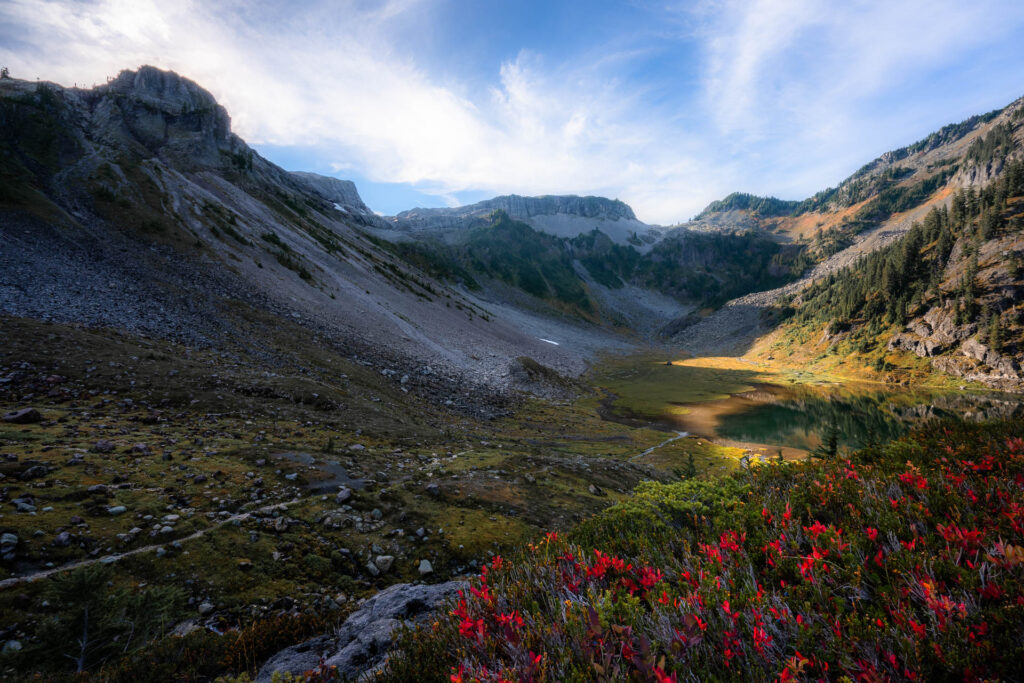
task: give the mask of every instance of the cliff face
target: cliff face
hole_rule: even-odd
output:
[[[89,128],[98,133],[101,141],[114,146],[124,147],[143,156],[156,153],[177,164],[189,167],[221,167],[227,155],[252,153],[247,146],[230,131],[230,118],[224,108],[218,104],[210,93],[194,83],[175,74],[146,66],[134,72],[125,70],[109,83],[89,91],[64,91],[70,104],[87,107]]]
[[[330,177],[308,172],[291,172],[290,175],[298,181],[327,200],[342,207],[347,211],[362,214],[372,214],[370,210],[363,202],[356,188],[355,184],[351,181]]]

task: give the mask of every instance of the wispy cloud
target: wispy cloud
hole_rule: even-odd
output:
[[[485,88],[450,65],[428,64],[406,47],[432,34],[436,0],[399,0],[371,5],[357,0],[284,6],[272,3],[132,0],[6,0],[0,4],[0,59],[16,76],[87,85],[146,62],[178,71],[211,90],[232,115],[235,131],[254,144],[314,148],[338,170],[356,169],[372,181],[410,184],[450,204],[463,191],[604,194],[630,201],[643,219],[666,223],[686,218],[711,199],[735,188],[784,194],[813,191],[866,160],[863,139],[880,121],[898,131],[912,108],[878,115],[894,90],[969,58],[992,41],[1010,42],[1024,20],[1024,11],[1009,1],[988,0],[825,3],[802,0],[688,3],[683,9],[667,8],[643,34],[620,36],[613,49],[600,51],[582,36],[574,50],[562,50],[557,59],[542,51],[523,50],[500,56]],[[656,55],[659,68],[647,69]]]

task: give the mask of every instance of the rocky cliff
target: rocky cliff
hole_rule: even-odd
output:
[[[651,244],[660,237],[660,232],[638,220],[630,207],[621,201],[591,196],[550,196],[530,197],[507,195],[460,207],[423,209],[418,208],[402,212],[388,220],[396,230],[418,232],[460,231],[472,227],[495,211],[503,211],[512,219],[524,222],[541,231],[561,237],[574,237],[597,228],[619,243],[641,247]]]

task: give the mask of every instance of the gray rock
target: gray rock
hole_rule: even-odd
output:
[[[208,602],[204,602],[199,605],[198,610],[200,615],[206,616],[214,611],[215,607],[212,603]]]
[[[115,448],[114,443],[108,440],[100,440],[95,443],[93,447],[93,451],[97,453],[108,453],[112,452]]]
[[[8,653],[17,652],[22,650],[22,644],[17,640],[9,640],[4,643],[2,650],[3,653]]]
[[[440,489],[437,483],[429,483],[425,488],[426,492],[430,495],[437,498],[440,494]]]
[[[352,495],[352,491],[347,487],[342,487],[335,496],[335,500],[337,504],[342,504],[349,500]]]
[[[49,472],[49,468],[43,465],[36,465],[28,468],[19,475],[19,480],[26,481],[46,476]]]
[[[3,415],[3,421],[16,424],[27,424],[41,422],[42,416],[38,410],[34,408],[25,408],[23,409],[10,412]]]
[[[373,520],[378,521],[382,519],[383,515],[380,509],[374,508],[371,512],[370,516]]]
[[[58,547],[67,547],[71,542],[71,535],[66,531],[61,531],[54,539],[53,544]]]
[[[113,506],[108,509],[108,513],[113,516],[124,514],[127,510],[126,506],[121,505],[117,506]]]
[[[12,533],[4,533],[0,538],[0,553],[5,556],[13,552],[19,542],[19,537]]]
[[[386,662],[392,643],[392,631],[404,622],[421,623],[430,619],[433,611],[458,590],[465,588],[466,584],[460,581],[453,581],[442,584],[434,585],[397,584],[386,589],[371,598],[352,614],[335,634],[326,634],[278,652],[260,670],[256,679],[258,683],[269,683],[275,672],[297,674],[317,668],[322,657],[326,666],[336,666],[340,676],[346,679],[357,679],[377,669]]]
[[[433,569],[431,564],[428,559],[424,559],[419,562],[418,570],[420,575],[425,576],[433,573]]]
[[[374,563],[382,574],[388,572],[392,566],[395,558],[390,555],[379,555],[375,558]]]
[[[380,570],[373,561],[368,561],[366,565],[366,570],[372,575],[370,576],[376,577],[380,575]]]

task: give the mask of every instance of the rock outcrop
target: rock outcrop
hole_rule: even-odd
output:
[[[434,585],[410,584],[396,584],[380,592],[371,598],[349,617],[336,633],[323,635],[278,652],[260,670],[257,677],[258,683],[270,683],[275,672],[299,674],[316,669],[321,664],[337,667],[338,674],[345,680],[359,680],[368,676],[386,662],[393,641],[392,636],[395,629],[404,623],[417,623],[427,620],[443,602],[467,585],[461,580]]]
[[[365,214],[372,213],[362,200],[354,183],[350,181],[308,172],[290,172],[291,176],[312,191],[349,212]]]

